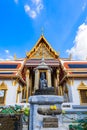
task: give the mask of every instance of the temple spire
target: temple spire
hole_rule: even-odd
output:
[[[14,60],[17,60],[17,57],[15,53],[14,56]]]
[[[44,35],[44,28],[42,26],[41,31],[41,35]]]

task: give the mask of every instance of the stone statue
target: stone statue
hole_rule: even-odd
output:
[[[56,94],[55,91],[54,87],[49,87],[47,83],[47,79],[46,81],[44,72],[42,72],[40,77],[39,84],[39,90],[38,88],[35,92],[35,95],[55,95]]]
[[[42,89],[49,87],[47,85],[47,79],[46,81],[44,72],[41,73],[40,82],[39,81],[40,85],[39,88]]]

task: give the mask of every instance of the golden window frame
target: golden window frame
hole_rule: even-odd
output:
[[[0,97],[0,105],[5,105],[6,101],[6,97],[7,91],[8,89],[7,84],[3,83],[5,82],[3,80],[2,83],[0,85],[0,91],[4,91],[4,96],[2,97]]]

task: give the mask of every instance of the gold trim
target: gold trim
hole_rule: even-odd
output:
[[[14,60],[17,60],[17,57],[15,53],[14,56]]]
[[[70,85],[71,87],[72,83],[72,82],[69,78],[67,81],[68,85]]]
[[[85,84],[82,80],[77,89],[80,90],[87,90],[87,85],[85,85]]]
[[[16,103],[18,103],[18,91],[16,94]]]
[[[5,81],[2,81],[1,85],[0,83],[0,90],[8,90],[7,86],[8,85],[3,82]]]
[[[80,98],[80,104],[85,104],[82,102],[81,93],[80,91],[82,90],[87,91],[87,85],[82,81],[81,81],[77,89],[78,89],[78,91]]]
[[[6,103],[7,90],[8,90],[7,84],[3,83],[5,82],[3,80],[2,83],[0,85],[0,90],[4,90],[4,101],[2,105],[5,105]]]
[[[22,90],[19,84],[16,92],[16,103],[18,103],[19,93],[21,93]]]
[[[17,92],[20,93],[21,93],[22,90],[21,89],[20,84],[17,89]]]
[[[83,77],[87,78],[87,74],[69,74],[68,72],[67,77],[72,78],[72,77],[74,78],[77,77],[75,78],[79,77],[77,78],[82,77]]]
[[[72,80],[72,85],[74,85],[74,77]]]
[[[26,87],[25,85],[22,89],[22,99],[26,99]]]
[[[17,82],[18,82],[17,79],[12,81],[12,86],[16,86]]]
[[[55,58],[58,58],[60,56],[58,54],[51,46],[47,41],[43,35],[41,35],[41,36],[35,45],[32,49],[31,51],[26,53],[26,56],[28,59],[32,57],[32,55],[37,51],[37,47],[38,49],[41,43],[42,45],[42,42],[40,42],[43,38],[44,43],[46,44],[45,47],[50,50],[50,54],[51,52],[53,56],[54,55]]]

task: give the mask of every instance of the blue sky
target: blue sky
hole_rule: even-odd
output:
[[[25,57],[27,51],[30,51],[33,47],[37,41],[41,34],[41,29],[43,26],[44,30],[44,35],[47,40],[51,45],[57,52],[60,52],[60,57],[68,57],[69,54],[72,54],[73,58],[76,59],[81,59],[83,60],[87,58],[87,30],[87,0],[0,0],[0,58],[1,60],[6,59],[12,59],[14,54],[16,54],[18,58]]]

